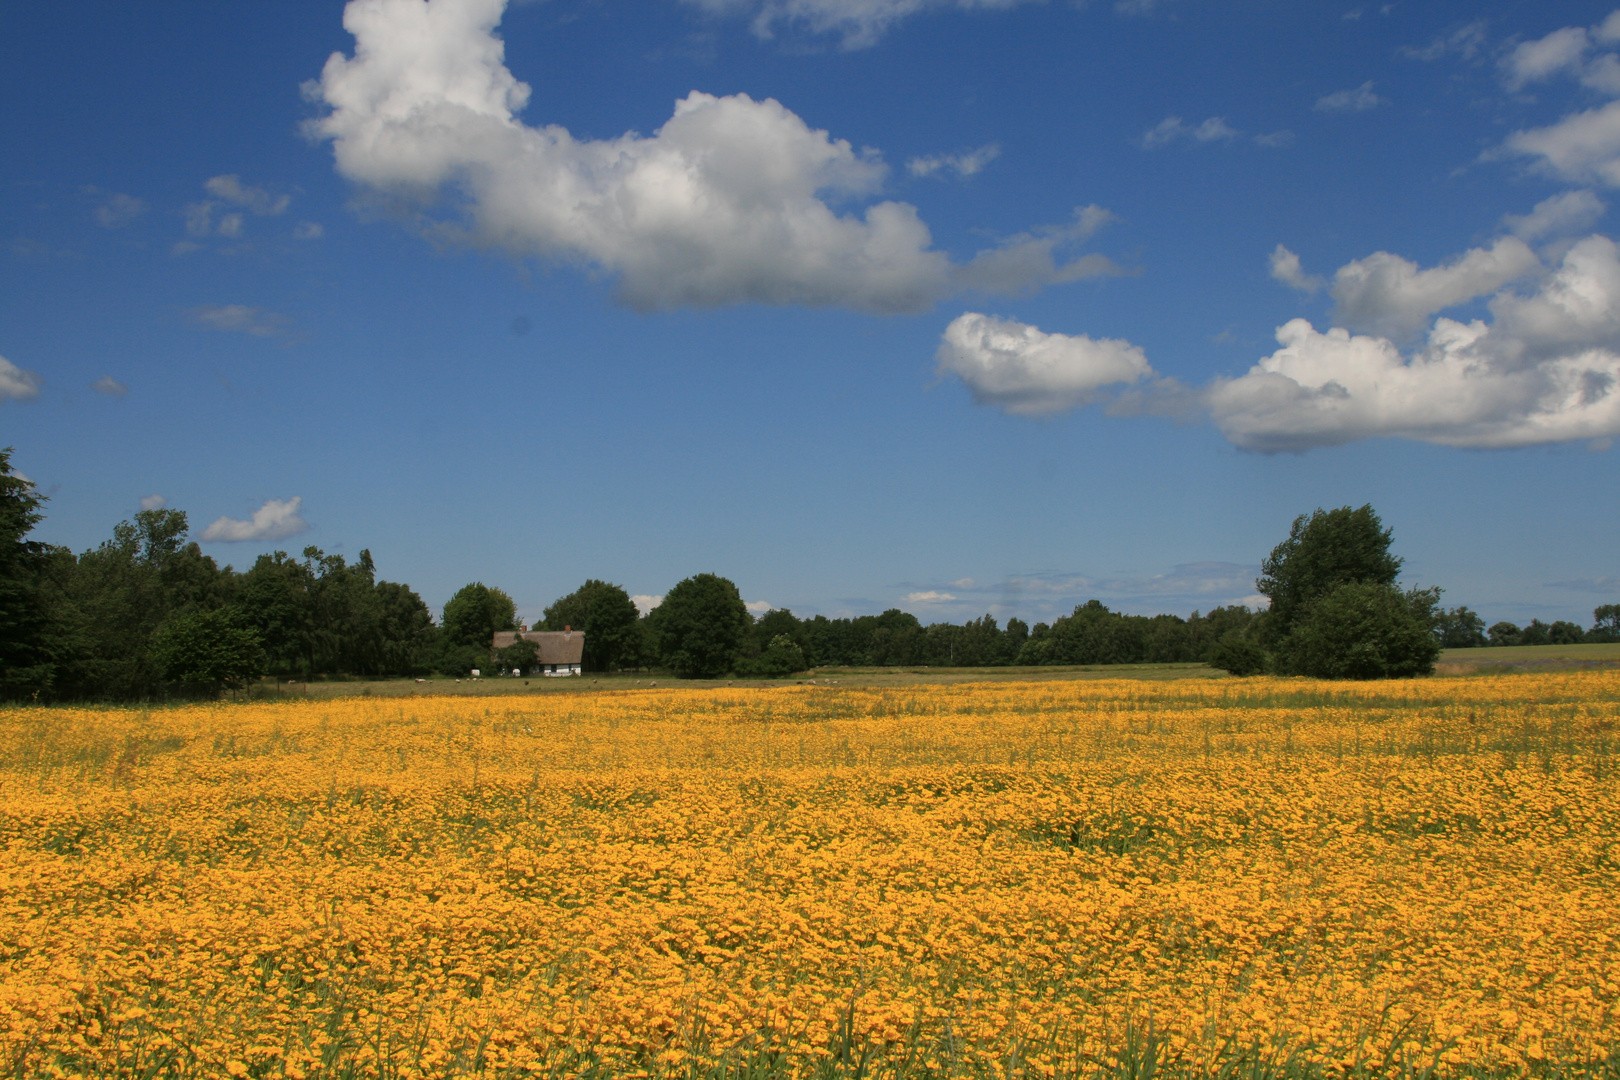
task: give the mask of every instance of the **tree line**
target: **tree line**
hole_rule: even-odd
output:
[[[593,578],[546,608],[535,628],[584,631],[586,671],[667,670],[684,677],[778,677],[819,666],[975,667],[1207,662],[1240,675],[1266,671],[1331,677],[1374,677],[1423,673],[1442,647],[1620,640],[1620,604],[1599,607],[1589,631],[1566,622],[1486,625],[1469,608],[1440,609],[1440,589],[1398,589],[1400,559],[1389,553],[1390,535],[1369,507],[1345,508],[1297,518],[1290,536],[1265,560],[1257,586],[1271,601],[1266,612],[1230,605],[1188,615],[1124,615],[1092,599],[1050,623],[983,617],[960,624],[930,623],[898,609],[852,618],[800,617],[783,608],[752,616],[734,582],[713,573],[696,574],[671,588],[660,605],[643,615],[622,586]],[[220,565],[189,538],[187,514],[175,509],[142,510],[97,547],[80,553],[29,539],[43,515],[44,497],[11,470],[9,449],[0,451],[0,696],[15,699],[143,699],[171,693],[209,694],[268,675],[276,678],[465,676],[474,669],[529,670],[535,662],[535,645],[524,640],[492,653],[493,633],[520,628],[516,605],[504,590],[475,581],[455,592],[438,620],[410,586],[380,579],[369,550],[352,561],[316,548],[260,555],[246,571]]]

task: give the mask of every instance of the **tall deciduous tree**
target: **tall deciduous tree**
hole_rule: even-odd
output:
[[[545,630],[558,631],[571,627],[585,633],[583,661],[586,670],[605,671],[638,665],[642,635],[639,623],[640,615],[626,590],[618,585],[595,579],[588,579],[580,588],[556,601],[544,610],[541,625]]]
[[[1296,517],[1288,538],[1276,546],[1262,564],[1262,575],[1256,582],[1257,590],[1271,599],[1270,610],[1265,626],[1265,638],[1274,643],[1286,638],[1311,603],[1345,583],[1367,583],[1391,587],[1398,578],[1402,560],[1390,553],[1391,536],[1369,504],[1356,509],[1345,507]]]
[[[741,647],[751,628],[751,618],[735,584],[729,580],[706,572],[686,579],[669,590],[660,606],[649,613],[648,620],[662,660],[681,677],[714,678],[732,670]]]
[[[494,632],[517,629],[515,602],[503,591],[474,581],[458,590],[446,604],[444,609],[443,630],[448,643],[455,646],[489,649]]]
[[[1395,584],[1402,560],[1390,553],[1391,534],[1368,504],[1356,509],[1346,507],[1295,518],[1289,538],[1277,546],[1265,561],[1256,587],[1273,601],[1263,628],[1280,672],[1328,678],[1369,678],[1402,677],[1431,672],[1441,647],[1439,637],[1438,588],[1402,592]]]

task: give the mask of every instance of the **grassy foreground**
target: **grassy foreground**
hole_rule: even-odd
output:
[[[886,687],[668,688],[529,697],[309,700],[142,711],[23,709],[0,713],[0,1067],[15,1076],[617,1076],[720,1077],[1616,1075],[1620,952],[1620,787],[1614,774],[1620,673],[1576,672],[1338,686],[1294,680],[1056,681]]]

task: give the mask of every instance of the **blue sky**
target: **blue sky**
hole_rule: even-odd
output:
[[[1614,436],[1620,433],[1620,273],[1610,208],[1620,183],[1620,16],[1605,4],[952,0],[648,0],[642,3],[375,0],[361,4],[27,4],[10,12],[0,60],[0,440],[51,501],[41,538],[84,550],[145,504],[183,508],[209,554],[243,568],[264,550],[372,551],[383,577],[410,582],[434,608],[472,579],[505,587],[528,615],[593,576],[651,598],[696,571],[729,575],[753,604],[838,616],[902,607],[924,619],[1050,618],[1093,596],[1125,611],[1185,613],[1251,597],[1258,563],[1302,511],[1370,501],[1392,528],[1408,577],[1494,619],[1576,619],[1620,597]]]

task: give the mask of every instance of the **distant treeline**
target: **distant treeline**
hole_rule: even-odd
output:
[[[492,654],[492,634],[519,627],[514,601],[499,588],[470,583],[449,600],[439,621],[409,585],[380,580],[369,550],[353,562],[308,546],[297,559],[284,552],[262,555],[245,571],[220,566],[188,538],[187,516],[177,509],[143,510],[97,547],[81,553],[27,539],[42,516],[43,497],[10,469],[9,450],[0,450],[0,697],[95,700],[152,698],[174,692],[205,694],[260,678],[464,676],[474,669],[529,670],[535,646],[524,641]],[[1261,646],[1275,647],[1278,615],[1230,605],[1187,617],[1123,615],[1092,599],[1049,624],[985,616],[962,624],[926,624],[900,609],[856,618],[798,617],[786,609],[750,616],[734,583],[714,574],[698,574],[672,587],[661,606],[642,616],[621,586],[593,579],[546,609],[539,626],[586,633],[585,670],[655,669],[691,676],[779,676],[817,666],[914,666],[1095,665],[1215,661],[1229,670],[1262,669]],[[1568,622],[1490,625],[1465,607],[1439,610],[1432,589],[1411,605],[1442,647],[1620,640],[1620,605],[1600,606],[1588,631]]]

